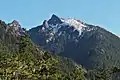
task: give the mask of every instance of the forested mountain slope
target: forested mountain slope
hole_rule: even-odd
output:
[[[0,21],[0,79],[3,80],[59,80],[67,80],[65,79],[72,80],[85,80],[85,76],[84,75],[86,72],[86,70],[81,68],[83,67],[79,65],[78,65],[74,62],[66,58],[64,58],[52,55],[49,52],[45,51],[39,47],[35,45],[34,44],[22,28],[17,24],[15,20],[13,23],[9,24],[7,24],[3,21]],[[16,25],[14,25],[14,24],[15,21],[15,23]]]

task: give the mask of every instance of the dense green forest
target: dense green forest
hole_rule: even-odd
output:
[[[9,80],[13,79],[18,80],[24,80],[22,79],[33,80],[64,80],[68,79],[69,80],[84,80],[85,78],[84,74],[86,73],[85,69],[82,69],[82,67],[78,65],[75,66],[73,62],[67,59],[62,59],[62,58],[57,56],[53,56],[48,52],[41,50],[32,43],[30,39],[24,36],[23,35],[20,39],[20,43],[15,44],[18,45],[19,45],[19,51],[17,52],[10,52],[4,45],[4,48],[2,44],[0,47],[0,79],[3,80]]]

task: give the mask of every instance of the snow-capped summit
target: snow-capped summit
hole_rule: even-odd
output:
[[[43,27],[44,25],[43,30],[45,30],[45,28],[49,28],[49,26],[54,29],[58,31],[58,29],[62,28],[60,27],[64,27],[67,28],[65,26],[69,26],[68,29],[69,28],[73,27],[75,31],[76,29],[79,33],[80,34],[81,34],[83,30],[87,27],[82,21],[76,19],[68,18],[67,19],[61,18],[57,16],[54,14],[52,16],[48,21],[46,19],[43,23]]]
[[[53,14],[49,20],[44,20],[42,25],[40,26],[38,31],[41,35],[45,34],[46,38],[46,42],[49,43],[47,42],[56,41],[54,40],[58,37],[62,37],[66,35],[69,40],[70,40],[70,39],[74,41],[78,41],[78,37],[79,38],[83,35],[81,34],[85,32],[83,31],[90,31],[93,29],[91,28],[85,24],[85,23],[81,21],[76,19],[68,18],[67,19],[59,17],[54,14]]]
[[[84,25],[84,23],[75,19],[70,18],[66,19],[61,18],[61,21],[68,24],[72,26],[77,30],[81,32],[81,29],[85,27],[86,27],[88,26]]]
[[[44,20],[42,25],[39,27],[39,31],[37,31],[41,34],[45,34],[47,39],[47,42],[54,41],[56,35],[56,37],[62,36],[67,34],[68,37],[66,38],[70,39],[74,39],[72,40],[76,39],[77,42],[77,39],[75,38],[79,38],[83,36],[81,35],[85,33],[83,32],[87,32],[95,29],[93,28],[89,28],[91,27],[85,24],[85,23],[81,21],[76,19],[68,18],[67,19],[59,17],[54,14],[53,14],[49,20]]]

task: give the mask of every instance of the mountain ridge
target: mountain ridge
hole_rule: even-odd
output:
[[[0,61],[3,65],[0,66],[0,77],[1,79],[5,79],[6,77],[9,79],[17,77],[17,78],[24,79],[54,79],[58,79],[81,80],[85,80],[86,78],[92,80],[109,80],[107,79],[114,80],[119,80],[120,64],[120,58],[119,60],[120,54],[120,38],[117,36],[101,27],[88,24],[82,22],[76,19],[70,19],[72,20],[60,18],[55,15],[53,15],[51,19],[47,20],[44,20],[43,24],[39,26],[33,28],[29,30],[28,31],[21,27],[19,23],[20,22],[15,21],[11,22],[12,23],[7,24],[3,21],[0,21],[0,51],[2,52],[0,57],[1,61]],[[14,66],[14,69],[10,67],[8,66],[7,65],[11,65]],[[23,68],[19,67],[19,68],[15,65],[19,65],[23,66]],[[3,64],[4,60],[8,63],[5,65]],[[26,70],[24,70],[24,66],[28,66]],[[84,66],[87,70],[87,71],[83,68]],[[47,73],[43,71],[44,70],[48,71],[47,72]],[[15,68],[18,72],[14,71]],[[47,52],[45,51],[50,51],[51,53]],[[7,72],[3,72],[4,69]],[[83,67],[79,66],[81,64]],[[41,48],[43,49],[45,50],[41,50]],[[18,75],[20,76],[16,76],[16,74]],[[2,67],[6,66],[8,67]],[[6,74],[6,76],[3,75]],[[18,64],[15,63],[17,62]],[[22,76],[21,78],[19,77]]]
[[[52,52],[57,54],[58,55],[64,56],[70,58],[71,58],[81,64],[86,65],[86,67],[89,67],[88,63],[93,64],[93,63],[97,64],[97,62],[93,62],[95,61],[89,58],[93,56],[91,56],[94,51],[93,57],[99,55],[99,58],[101,54],[105,53],[103,54],[105,55],[110,53],[108,49],[107,51],[107,47],[111,48],[112,51],[112,47],[113,46],[115,47],[113,44],[118,45],[117,47],[120,47],[120,40],[117,36],[106,30],[105,29],[98,26],[90,25],[83,22],[79,21],[75,19],[68,20],[61,18],[60,18],[55,15],[54,15],[48,20],[48,24],[47,21],[47,19],[45,24],[38,26],[35,28],[29,30],[28,33],[33,41],[34,42],[38,45],[40,45],[44,47],[44,49]],[[111,55],[115,52],[117,51],[117,53],[115,54],[119,55],[119,53],[120,49],[118,48],[117,50],[115,49],[114,48],[111,54]],[[75,21],[79,22],[77,24],[82,24],[80,25],[74,25],[72,24],[76,24],[76,22]],[[113,42],[112,46],[110,46],[108,46],[112,44]],[[105,50],[107,52],[104,52],[104,48]],[[103,48],[101,47],[99,46],[103,46]],[[100,64],[98,65],[102,65],[104,64]],[[65,20],[67,21],[62,21]],[[81,29],[76,29],[79,28]],[[113,40],[115,40],[116,38],[116,41]],[[72,49],[73,51],[70,50]],[[72,54],[75,53],[77,54]],[[87,59],[89,60],[84,60]],[[98,62],[99,64],[99,59]],[[98,45],[98,49],[97,47]],[[86,27],[83,27],[84,26]],[[113,38],[114,36],[114,39]],[[103,42],[104,41],[106,42]],[[116,44],[117,43],[119,44]],[[84,62],[85,61],[87,62]],[[89,62],[90,61],[92,62]]]

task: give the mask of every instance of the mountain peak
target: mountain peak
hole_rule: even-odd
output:
[[[13,24],[13,26],[20,26],[19,22],[17,20],[13,20],[11,24]]]
[[[58,24],[62,24],[63,22],[63,26],[65,24],[66,26],[66,24],[74,27],[77,31],[81,32],[82,29],[86,27],[88,27],[80,20],[79,20],[71,18],[67,18],[67,19],[59,17],[54,14],[53,14],[49,20],[48,19],[48,24],[54,25]]]
[[[54,14],[53,13],[51,18],[60,18],[56,15]]]
[[[54,25],[60,23],[58,24],[62,23],[61,18],[60,18],[54,14],[53,14],[49,20],[48,21],[49,24],[53,24]]]
[[[4,24],[5,26],[6,23],[4,21],[0,20],[0,24]]]
[[[53,33],[55,33],[61,30],[62,29],[66,30],[69,26],[70,30],[72,27],[73,33],[75,31],[80,34],[78,35],[80,36],[82,32],[86,29],[89,29],[89,27],[84,23],[80,20],[75,19],[71,18],[63,18],[59,17],[54,14],[53,14],[49,20],[44,20],[43,24],[42,25],[43,27],[39,29],[42,29],[43,32],[44,30],[49,28],[50,30],[52,27]]]

